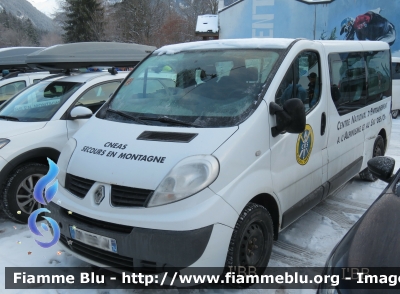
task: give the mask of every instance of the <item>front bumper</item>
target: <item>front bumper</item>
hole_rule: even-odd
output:
[[[105,199],[102,213],[102,206],[92,207],[89,203],[82,205],[87,196],[83,201],[79,199],[75,200],[63,187],[59,187],[58,196],[48,207],[51,212],[48,216],[56,220],[60,227],[61,236],[60,243],[64,248],[80,259],[99,266],[115,268],[117,270],[140,270],[162,271],[166,267],[170,267],[182,269],[190,266],[201,266],[224,267],[233,226],[236,222],[238,215],[223,199],[207,190],[181,201],[168,205],[152,208],[128,209],[119,209],[110,207]],[[117,240],[118,254],[87,245],[71,238],[70,231],[70,226],[92,233]],[[67,244],[72,240],[72,245]]]
[[[172,267],[185,268],[196,262],[203,254],[209,242],[213,229],[213,225],[195,230],[185,231],[171,231],[148,229],[118,225],[96,220],[74,213],[68,215],[68,211],[59,206],[51,203],[48,207],[52,213],[49,216],[56,220],[60,227],[61,235],[60,242],[78,256],[82,256],[104,266],[108,266],[122,269],[145,268],[155,268]],[[115,239],[118,247],[118,254],[99,249],[71,239],[69,230],[70,226],[74,226],[80,229],[100,235]],[[73,240],[72,245],[68,245],[68,240]]]

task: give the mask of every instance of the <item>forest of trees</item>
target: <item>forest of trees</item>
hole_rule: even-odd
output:
[[[19,46],[25,46],[29,45],[34,46],[39,46],[40,42],[40,36],[45,33],[35,28],[32,23],[30,19],[22,19],[22,20],[3,9],[0,13],[0,47]]]
[[[64,42],[99,41],[111,41],[135,43],[150,45],[159,47],[166,44],[171,44],[196,40],[201,39],[195,35],[195,29],[198,15],[209,14],[217,14],[218,8],[218,0],[126,0],[118,1],[112,4],[108,1],[102,0],[64,0],[61,11],[57,15],[56,19],[64,31],[63,38]]]
[[[4,9],[0,11],[0,47],[29,46],[49,46],[62,43],[100,41],[109,41],[134,43],[150,45],[160,47],[164,45],[192,41],[202,39],[194,34],[198,15],[211,14],[218,14],[218,0],[59,0],[60,8],[53,20],[55,29],[50,31],[41,30],[34,26],[30,19],[26,17],[17,17]]]

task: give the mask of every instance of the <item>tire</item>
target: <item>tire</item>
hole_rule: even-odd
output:
[[[385,152],[385,145],[382,136],[378,135],[374,143],[373,152],[372,158],[378,156],[383,156]],[[365,181],[369,181],[372,182],[377,180],[377,178],[371,174],[367,167],[364,170],[359,173],[360,178]]]
[[[398,108],[397,110],[392,110],[391,112],[393,120],[394,119],[396,119],[399,113],[399,112]]]
[[[268,264],[271,254],[273,242],[273,223],[270,215],[266,208],[260,205],[249,202],[240,215],[233,231],[228,250],[226,262],[226,267],[237,266],[253,266],[257,267],[257,274],[260,275],[264,272]]]
[[[2,197],[3,210],[7,216],[16,221],[22,223],[27,223],[30,213],[40,207],[40,203],[36,202],[33,196],[33,189],[39,179],[47,174],[49,168],[45,165],[36,163],[31,163],[18,167],[8,179],[3,190]]]

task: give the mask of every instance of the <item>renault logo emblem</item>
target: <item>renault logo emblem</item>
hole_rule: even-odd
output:
[[[101,185],[95,190],[94,195],[94,200],[97,205],[99,205],[101,203],[105,196],[105,187],[102,185]]]

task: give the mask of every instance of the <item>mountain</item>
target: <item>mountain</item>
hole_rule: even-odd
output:
[[[43,13],[36,9],[31,3],[26,0],[0,0],[0,10],[4,9],[8,12],[21,19],[29,18],[35,27],[41,30],[46,31],[55,31],[55,27],[51,19]]]
[[[59,8],[60,7],[59,0],[26,0],[29,2],[37,9],[48,16],[48,17],[53,18],[54,16],[54,14]]]

